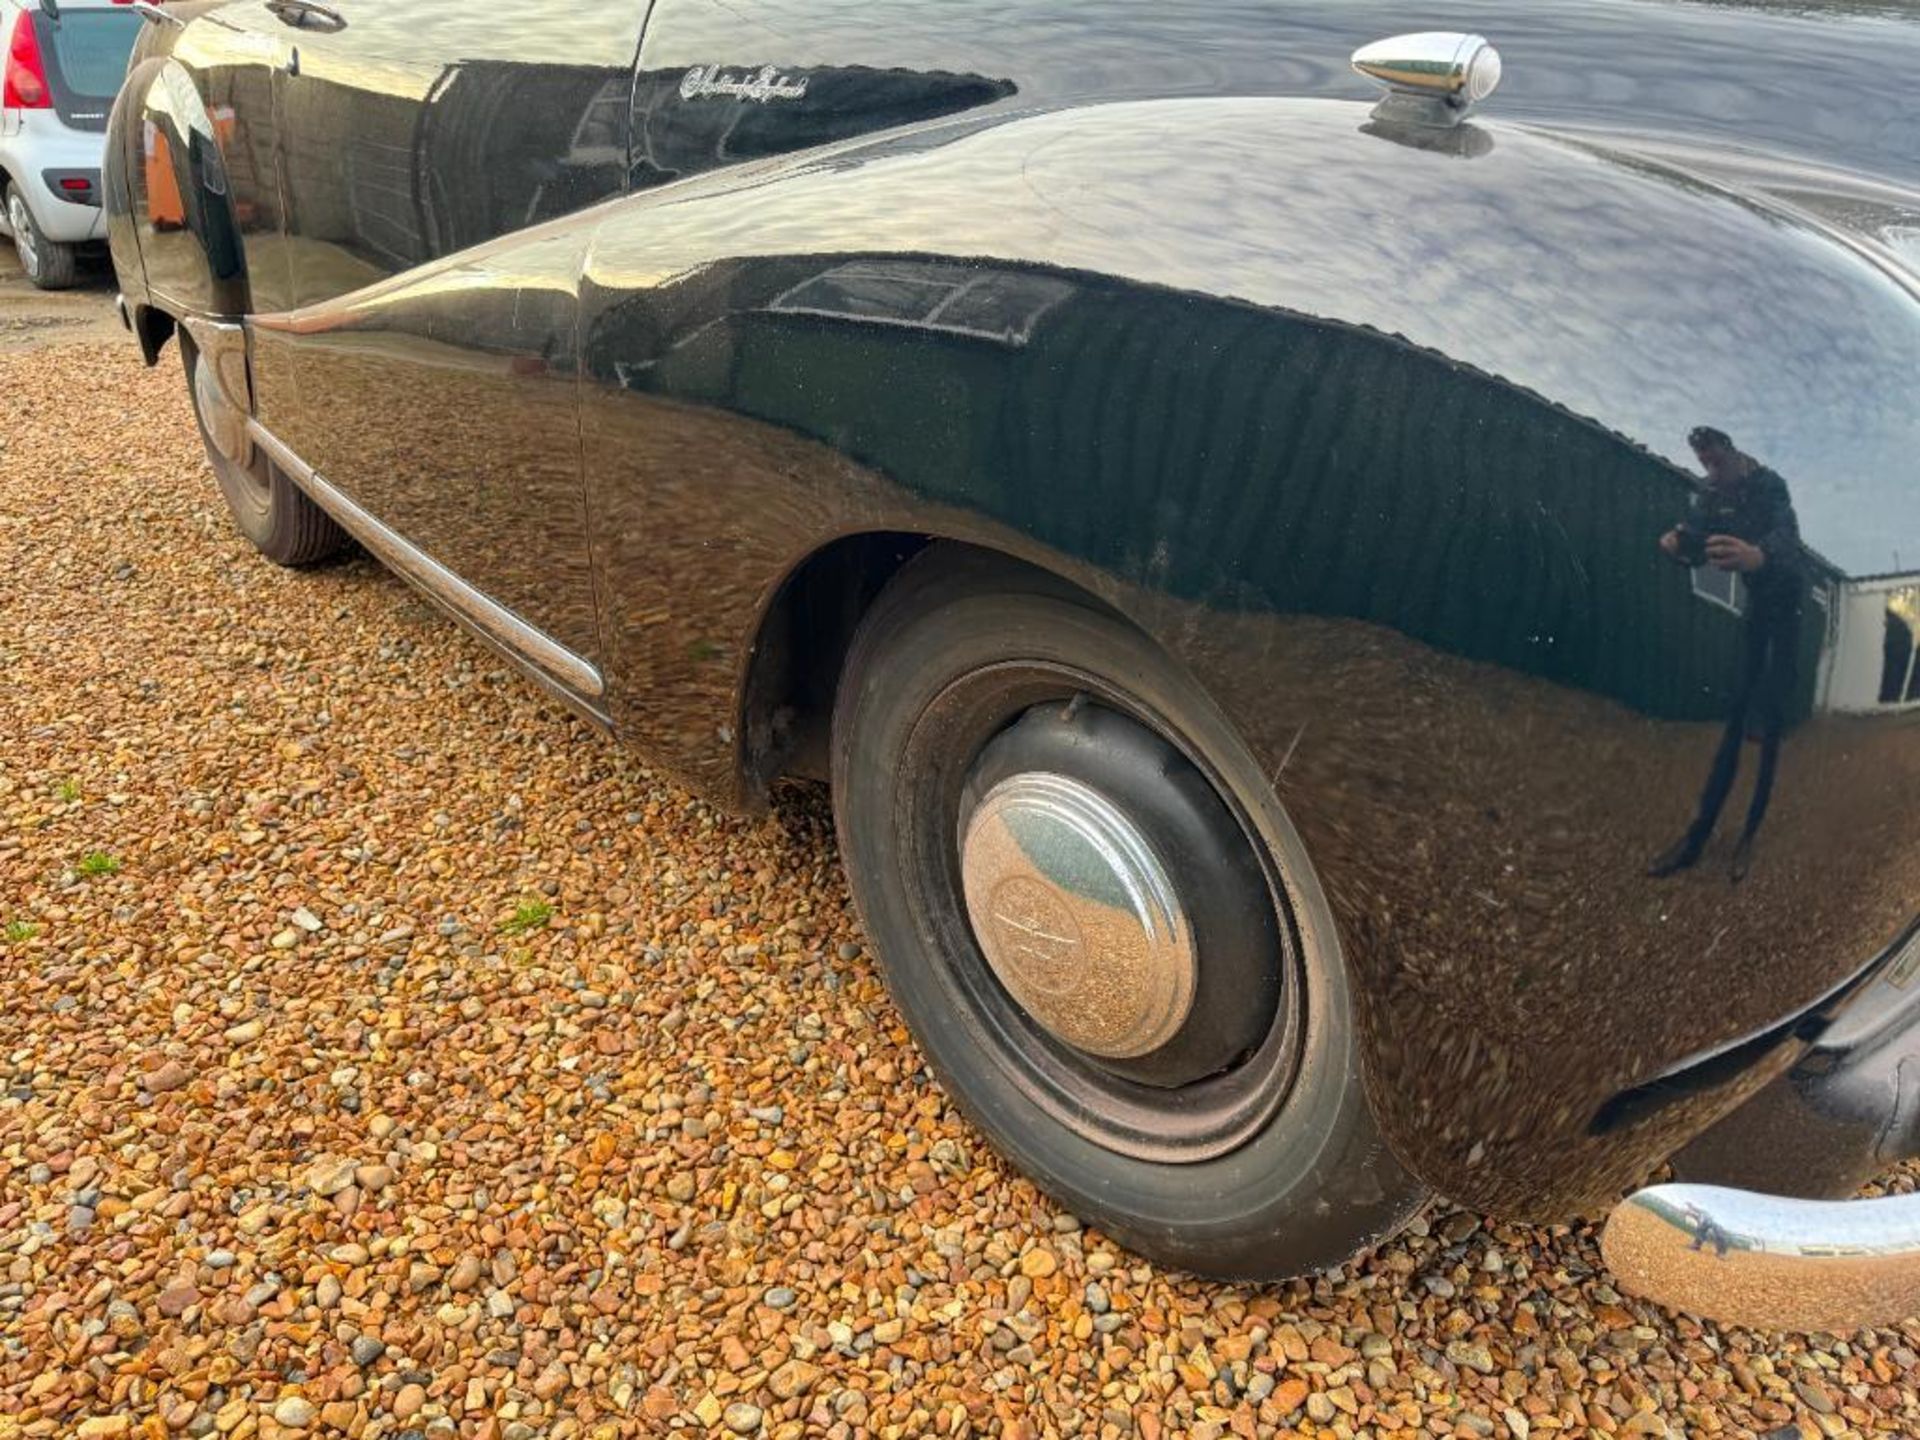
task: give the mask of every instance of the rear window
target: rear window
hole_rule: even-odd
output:
[[[67,7],[62,9],[58,23],[39,13],[37,30],[48,67],[50,84],[75,100],[107,102],[116,96],[126,76],[129,58],[142,22],[138,14],[126,9],[82,9]]]

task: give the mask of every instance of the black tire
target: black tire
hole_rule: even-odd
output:
[[[14,233],[16,250],[24,273],[36,288],[50,291],[70,288],[78,282],[77,246],[49,240],[41,230],[21,194],[9,186],[0,202],[5,204],[9,229]]]
[[[998,1149],[1068,1208],[1154,1260],[1220,1279],[1273,1279],[1325,1269],[1394,1234],[1426,1197],[1385,1148],[1363,1091],[1350,991],[1325,899],[1283,809],[1231,728],[1179,669],[1135,628],[1048,577],[973,552],[934,549],[906,567],[876,602],[852,645],[834,713],[832,762],[836,827],[855,900],[895,998],[936,1077]],[[1172,1120],[1162,1148],[1122,1120],[1108,1124],[1051,1097],[1053,1081],[1116,1095],[1116,1114],[1133,1115],[1131,1081],[1007,1015],[1013,997],[991,979],[958,890],[958,836],[976,765],[994,766],[1015,724],[1049,727],[1056,698],[1065,724],[1088,698],[1104,722],[1170,745],[1214,787],[1216,801],[1232,814],[1285,943],[1275,954],[1288,994],[1272,1025],[1292,1050],[1249,1050],[1233,1071],[1199,1082],[1213,1096],[1245,1069],[1247,1093],[1278,1082],[1270,1110],[1255,1111],[1229,1147],[1179,1150]]]
[[[290,568],[303,568],[323,562],[344,550],[351,541],[345,531],[257,447],[245,446],[240,458],[229,458],[214,441],[204,409],[210,401],[201,390],[200,356],[183,332],[181,346],[189,395],[207,457],[237,527],[267,559]]]

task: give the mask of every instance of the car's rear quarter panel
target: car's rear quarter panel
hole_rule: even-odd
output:
[[[1489,117],[1479,154],[1434,153],[1363,132],[1364,111],[1334,102],[1160,101],[941,128],[822,165],[760,168],[629,208],[601,225],[588,278],[586,451],[606,570],[615,714],[641,744],[718,794],[736,780],[736,696],[759,612],[813,547],[860,530],[929,533],[1026,555],[1101,594],[1160,638],[1243,730],[1313,849],[1362,988],[1371,1087],[1402,1159],[1448,1193],[1507,1211],[1558,1214],[1602,1202],[1795,1058],[1791,1042],[1616,1120],[1608,1101],[1686,1062],[1764,1031],[1871,963],[1920,907],[1920,715],[1841,713],[1827,681],[1836,612],[1861,576],[1920,549],[1920,504],[1911,480],[1920,322],[1907,275],[1810,222],[1607,148],[1547,138]],[[1655,884],[1645,864],[1686,826],[1722,728],[1745,623],[1655,550],[1691,495],[1685,436],[1714,423],[1790,478],[1814,559],[1781,790],[1752,876],[1736,888],[1721,849],[1693,876]],[[998,292],[999,304],[938,305],[940,287]]]

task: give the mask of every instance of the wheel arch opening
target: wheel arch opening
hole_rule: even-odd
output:
[[[745,792],[758,804],[781,777],[825,782],[829,778],[831,725],[835,699],[853,638],[878,596],[906,564],[932,549],[954,558],[969,556],[1006,570],[1011,584],[1018,578],[1072,591],[1092,607],[1113,609],[1103,598],[1047,567],[990,546],[923,533],[888,530],[844,535],[816,549],[790,572],[761,617],[746,673],[739,727]]]
[[[839,537],[815,550],[789,573],[761,617],[753,643],[742,696],[739,729],[744,789],[755,804],[763,800],[775,781],[785,777],[824,781],[828,778],[829,737],[835,693],[854,634],[875,599],[901,567],[934,542],[928,535],[882,530]]]

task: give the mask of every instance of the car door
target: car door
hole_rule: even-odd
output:
[[[597,650],[578,437],[574,323],[576,259],[566,236],[537,255],[462,258],[477,246],[616,194],[625,186],[629,97],[645,0],[567,7],[491,7],[450,0],[269,0],[296,52],[283,84],[281,185],[294,314],[257,322],[257,370],[292,376],[292,400],[265,417],[269,427],[327,482],[376,520],[577,658]]]
[[[602,0],[579,6],[496,6],[450,0],[266,0],[297,55],[284,88],[282,181],[296,305],[311,305],[618,193],[625,184],[627,109],[646,0]]]

